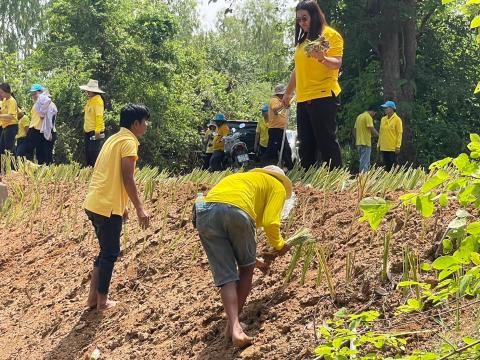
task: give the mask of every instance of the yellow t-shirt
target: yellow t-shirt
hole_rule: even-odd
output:
[[[137,156],[139,142],[133,133],[129,130],[122,127],[119,132],[107,139],[100,152],[96,162],[86,198],[84,204],[84,208],[94,213],[108,217],[112,215],[123,215],[128,203],[128,196],[123,182],[121,162],[122,158],[129,157],[139,158]]]
[[[213,143],[213,150],[216,151],[223,151],[224,149],[224,143],[221,141],[224,136],[228,136],[230,132],[230,130],[227,124],[224,124],[217,128],[217,134],[214,138]]]
[[[280,128],[284,129],[287,122],[288,121],[287,116],[285,111],[276,115],[275,114],[273,110],[274,109],[278,109],[282,104],[280,99],[276,96],[275,96],[270,100],[269,107],[269,116],[268,127],[271,128]]]
[[[17,124],[18,112],[18,108],[16,100],[11,95],[9,99],[4,99],[2,100],[2,104],[0,112],[0,114],[5,115],[12,115],[14,119],[10,120],[6,120],[2,119],[0,121],[2,128],[4,128],[11,125]]]
[[[30,127],[29,126],[30,120],[28,116],[26,115],[24,115],[18,122],[18,132],[16,136],[16,139],[20,139],[26,137],[27,133],[26,128]],[[19,108],[19,112],[21,111]]]
[[[256,133],[260,134],[259,145],[265,148],[268,146],[269,135],[268,134],[268,125],[264,118],[263,117],[258,121],[256,129]]]
[[[332,96],[332,91],[337,97],[342,90],[338,81],[339,73],[339,69],[330,69],[313,57],[308,57],[304,49],[306,41],[304,42],[298,45],[295,51],[295,58],[296,92],[297,102],[303,102],[314,99]],[[332,57],[343,56],[344,41],[341,35],[331,27],[326,26],[323,32],[323,36],[329,41],[330,48],[326,52],[327,56]]]
[[[206,139],[208,139],[206,146],[206,153],[209,154],[213,153],[213,136],[211,136],[213,133],[214,132],[209,129],[207,129],[204,136],[205,136]]]
[[[379,147],[381,151],[395,151],[396,149],[401,147],[402,141],[403,128],[402,121],[398,115],[395,113],[389,118],[388,116],[384,116],[381,120],[379,135]]]
[[[43,120],[40,115],[35,109],[33,105],[31,112],[31,118],[29,127],[37,130],[41,130],[43,124]]]
[[[84,110],[84,131],[87,133],[93,131],[99,133],[105,131],[104,116],[104,103],[102,97],[98,94],[87,100]]]
[[[206,197],[206,202],[217,203],[223,203],[235,206],[245,211],[255,222],[257,228],[263,227],[270,245],[277,250],[281,250],[285,243],[281,235],[280,230],[281,215],[286,197],[286,191],[281,182],[272,176],[261,172],[247,172],[234,174],[226,177],[210,190]]]
[[[370,128],[374,127],[373,123],[373,119],[368,112],[364,112],[357,117],[354,127],[356,131],[356,144],[357,146],[361,145],[371,147],[371,133]]]

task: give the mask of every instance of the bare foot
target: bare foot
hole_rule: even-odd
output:
[[[117,302],[112,300],[107,299],[105,303],[101,305],[102,304],[97,304],[97,311],[99,311],[99,312],[108,310],[116,306],[117,304]]]
[[[99,272],[98,268],[94,267],[93,272],[92,270],[90,285],[89,293],[87,303],[88,308],[91,309],[95,309],[97,306],[97,292],[96,290],[98,286],[98,280]]]
[[[227,319],[227,322],[224,333],[225,340],[228,342],[231,342],[232,340],[232,331],[230,327],[230,323]],[[243,330],[247,329],[247,324],[240,322],[240,325],[242,329]]]
[[[246,335],[241,328],[240,326],[239,328],[235,329],[233,329],[232,334],[232,342],[234,347],[243,348],[247,347],[251,345],[253,341],[253,338]]]

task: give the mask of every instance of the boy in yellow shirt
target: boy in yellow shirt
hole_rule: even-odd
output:
[[[397,162],[397,156],[400,152],[402,142],[403,130],[403,126],[401,118],[396,113],[396,103],[392,101],[388,101],[381,105],[384,109],[386,114],[381,120],[379,135],[378,147],[383,156],[385,169],[386,171],[390,171]]]
[[[227,124],[224,114],[219,113],[215,115],[214,120],[213,120],[217,126],[217,130],[216,135],[213,140],[213,152],[210,161],[209,171],[213,172],[223,170],[224,166],[223,162],[225,157],[224,150],[224,146],[223,137],[230,135],[230,130]]]
[[[282,169],[276,166],[268,166],[264,168],[258,168],[246,173],[237,173],[226,177],[210,190],[201,207],[196,202],[196,227],[199,233],[202,245],[207,255],[215,285],[219,288],[222,301],[228,320],[225,336],[232,341],[235,347],[244,347],[249,345],[253,339],[245,334],[239,323],[239,316],[251,290],[253,271],[256,266],[260,268],[262,264],[256,260],[256,228],[263,227],[270,245],[281,255],[285,254],[289,249],[280,233],[281,213],[286,199],[290,198],[292,191],[292,183],[285,175]]]
[[[371,139],[373,134],[378,137],[378,133],[373,124],[373,119],[376,114],[376,106],[370,106],[367,111],[364,112],[357,117],[353,130],[355,138],[355,142],[357,147],[359,151],[360,158],[359,163],[359,171],[360,173],[368,171],[370,167],[371,145]]]
[[[94,227],[100,246],[100,252],[94,263],[88,299],[87,303],[90,308],[102,311],[115,306],[116,302],[109,300],[108,291],[115,262],[120,252],[120,236],[122,228],[122,222],[128,218],[127,205],[129,198],[135,207],[138,219],[142,229],[149,226],[149,214],[145,211],[137,190],[134,179],[134,174],[139,143],[137,139],[145,134],[147,128],[150,115],[148,108],[142,105],[128,104],[120,111],[120,130],[106,141],[101,150],[94,168],[84,206],[87,215]]]
[[[30,121],[29,117],[27,116],[21,108],[18,108],[18,132],[16,136],[16,148],[15,152],[17,156],[22,156],[18,154],[22,154],[26,151],[24,149],[26,145],[26,138],[29,127]]]

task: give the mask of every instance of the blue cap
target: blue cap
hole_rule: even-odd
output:
[[[380,106],[383,108],[389,108],[396,109],[396,103],[392,101],[387,101],[382,105]]]
[[[225,121],[225,115],[221,113],[217,113],[214,118],[214,121]]]
[[[42,86],[39,84],[33,84],[30,89],[29,91],[32,92],[42,91],[44,90],[43,86]]]
[[[269,109],[268,105],[264,104],[266,105],[263,105],[261,109],[262,113],[265,113],[269,111]]]

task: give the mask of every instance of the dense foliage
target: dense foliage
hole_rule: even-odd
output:
[[[59,140],[56,146],[57,162],[82,161],[82,110],[86,99],[77,86],[91,78],[97,78],[106,92],[108,132],[113,132],[117,126],[119,108],[127,102],[140,101],[151,107],[153,124],[142,143],[141,162],[182,171],[193,165],[195,150],[199,149],[198,126],[207,122],[216,111],[224,111],[229,118],[253,120],[259,117],[259,106],[267,100],[275,83],[287,81],[292,67],[293,13],[287,6],[291,2],[270,0],[230,2],[231,8],[217,15],[215,31],[203,32],[199,23],[195,0],[168,1],[156,0],[49,0],[21,0],[17,9],[7,3],[2,6],[4,23],[14,24],[0,36],[0,75],[13,85],[22,106],[29,108],[32,104],[25,91],[32,82],[42,82],[49,88],[60,111],[58,120]],[[398,87],[410,86],[414,89],[413,100],[400,98],[400,113],[408,121],[405,141],[412,145],[403,160],[426,166],[435,159],[464,151],[466,135],[478,127],[479,97],[472,91],[480,77],[477,38],[474,32],[469,31],[471,19],[452,7],[444,7],[436,0],[418,2],[403,0],[394,4],[401,25],[414,18],[416,22],[416,60],[413,77],[404,76],[399,81]],[[345,52],[341,80],[343,89],[341,110],[339,114],[339,132],[346,164],[356,169],[356,153],[351,141],[351,129],[357,115],[372,103],[379,104],[386,96],[386,67],[378,41],[389,24],[381,16],[390,2],[347,0],[340,1],[326,0],[321,3],[331,24],[341,32],[345,39]],[[406,50],[405,39],[401,39],[401,51]]]

